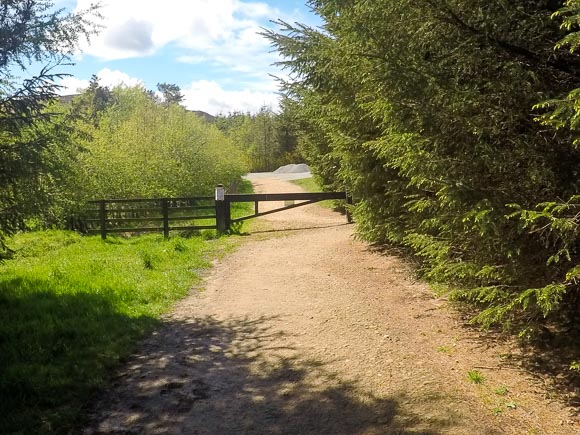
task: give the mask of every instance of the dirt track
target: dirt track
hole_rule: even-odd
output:
[[[346,225],[344,217],[315,205],[267,216],[269,232],[254,232],[240,248],[217,264],[200,295],[196,290],[167,317],[164,327],[148,339],[119,376],[117,384],[96,409],[94,422],[84,433],[261,434],[579,434],[580,427],[567,408],[555,401],[547,401],[545,390],[510,358],[517,351],[507,343],[491,345],[475,331],[466,328],[444,300],[435,298],[425,284],[413,280],[406,265],[395,257],[371,252],[365,244],[352,240],[352,226]],[[299,191],[296,186],[274,179],[256,179],[256,191]],[[486,378],[479,386],[466,380],[468,370],[478,369]]]

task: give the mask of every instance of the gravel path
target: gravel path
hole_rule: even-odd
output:
[[[95,408],[93,423],[84,433],[210,434],[579,434],[580,427],[568,408],[547,399],[541,385],[511,361],[517,349],[508,343],[490,344],[490,340],[467,328],[443,299],[436,299],[425,285],[413,280],[407,266],[396,257],[372,252],[365,244],[352,240],[352,226],[346,225],[344,217],[315,205],[266,216],[259,226],[266,229],[252,233],[238,250],[218,263],[207,280],[204,292],[194,291],[174,309],[162,328],[143,343],[141,351],[135,355],[119,375],[117,383]],[[283,180],[261,177],[253,180],[258,192],[276,192],[300,190]],[[467,381],[467,372],[476,368],[486,379],[479,385]]]

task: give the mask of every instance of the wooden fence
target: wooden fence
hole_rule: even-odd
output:
[[[214,196],[202,196],[201,197],[181,198],[126,199],[116,199],[93,201],[89,202],[93,207],[89,212],[89,217],[85,220],[89,233],[99,233],[104,240],[110,233],[163,232],[165,237],[169,237],[169,232],[176,230],[190,230],[217,229]]]
[[[122,199],[91,201],[93,208],[89,210],[89,217],[84,220],[89,233],[99,233],[104,240],[109,233],[163,232],[166,239],[171,231],[214,229],[221,233],[227,232],[233,223],[326,200],[343,200],[352,205],[352,198],[345,192],[287,193],[265,194],[225,194],[224,186],[218,185],[214,196],[206,196],[186,198]],[[254,203],[254,213],[244,216],[232,217],[231,204],[249,202]],[[282,207],[266,211],[259,211],[259,202],[280,201],[286,204]],[[347,221],[350,222],[349,206],[347,205]]]

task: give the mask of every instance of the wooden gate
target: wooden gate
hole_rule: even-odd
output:
[[[88,202],[92,206],[88,211],[88,217],[83,221],[88,233],[98,233],[104,239],[111,233],[163,232],[165,238],[169,237],[170,231],[215,229],[220,233],[226,233],[234,223],[326,200],[345,200],[347,204],[352,204],[352,198],[345,192],[289,193],[261,194],[225,194],[223,186],[217,185],[214,197],[210,196],[186,198],[120,199],[101,200]],[[234,217],[231,213],[231,203],[254,202],[254,213],[246,216]],[[287,205],[271,210],[259,211],[259,202],[284,201]],[[347,221],[351,223],[351,218],[347,208]]]
[[[238,222],[307,205],[326,200],[344,200],[348,205],[352,205],[352,199],[347,192],[285,193],[261,194],[225,194],[223,186],[218,185],[215,192],[216,208],[216,223],[218,232],[225,232],[229,230],[232,223]],[[254,203],[254,213],[250,215],[233,218],[231,215],[231,203],[248,202]],[[284,203],[293,202],[291,204],[271,210],[261,212],[259,209],[259,202],[272,202],[270,201],[286,202]],[[347,222],[351,223],[351,216],[347,207],[346,214]],[[302,201],[298,203],[294,203],[294,201]]]

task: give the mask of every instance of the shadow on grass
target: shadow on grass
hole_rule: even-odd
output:
[[[62,287],[55,287],[54,281],[48,281],[18,278],[0,282],[0,433],[67,433],[82,420],[83,407],[91,395],[106,383],[111,370],[134,349],[136,339],[153,328],[157,322],[153,318],[144,317],[132,318],[118,312],[110,295],[81,293],[74,294],[74,289],[67,289],[68,294],[57,294],[64,291]]]
[[[447,414],[439,409],[441,397],[424,397],[418,407],[429,412],[429,416],[409,413],[408,409],[403,410],[400,402],[409,397],[377,397],[360,389],[357,382],[345,380],[330,369],[327,364],[307,357],[292,345],[298,337],[290,337],[275,326],[285,319],[274,317],[216,319],[208,317],[179,321],[169,321],[142,345],[141,349],[129,362],[117,379],[115,388],[100,399],[86,434],[122,433],[221,434],[327,434],[341,435],[362,434],[435,434],[452,427],[459,417]]]

